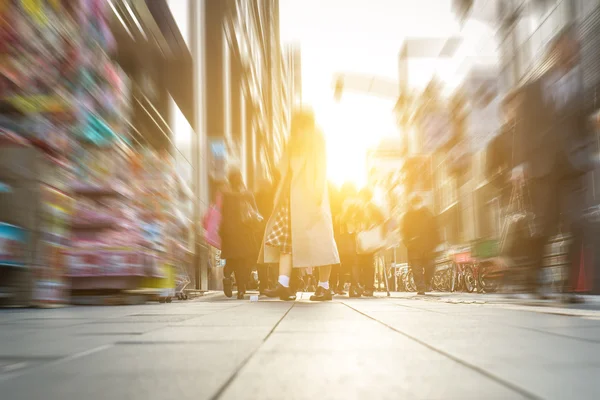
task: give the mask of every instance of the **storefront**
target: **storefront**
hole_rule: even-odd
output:
[[[9,276],[10,282],[1,281],[0,285],[16,294],[8,296],[20,305],[36,304],[45,305],[90,301],[89,291],[108,293],[146,288],[163,299],[171,298],[177,282],[189,285],[194,245],[194,225],[190,219],[194,195],[189,188],[190,168],[177,168],[177,154],[191,153],[191,148],[180,147],[169,123],[171,98],[190,126],[195,126],[192,59],[176,28],[165,2],[134,2],[92,0],[41,2],[32,8],[28,2],[12,2],[2,10],[4,20],[20,21],[14,26],[1,26],[3,57],[10,62],[0,73],[2,136],[0,178],[3,183],[1,223],[2,227],[1,277]],[[43,62],[50,74],[32,67],[11,71],[10,67],[30,58]],[[20,273],[4,274],[6,266]]]

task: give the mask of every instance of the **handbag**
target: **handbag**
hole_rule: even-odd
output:
[[[382,249],[386,246],[386,239],[384,235],[384,225],[378,225],[368,230],[359,232],[356,236],[356,248],[358,254],[371,254],[376,252]]]
[[[204,218],[203,225],[205,232],[205,239],[208,244],[220,250],[221,248],[221,239],[219,233],[222,215],[221,213],[222,201],[222,194],[217,195],[216,203],[211,205]]]

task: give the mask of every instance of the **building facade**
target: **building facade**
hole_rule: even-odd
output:
[[[257,2],[246,0],[205,0],[204,26],[206,35],[206,80],[205,84],[207,133],[209,142],[222,142],[226,150],[228,163],[240,168],[249,188],[256,189],[260,181],[271,176],[273,167],[283,148],[283,140],[287,126],[283,116],[283,91],[282,87],[283,73],[281,46],[279,38],[279,6],[277,0]],[[213,178],[222,177],[222,173],[213,174]],[[212,192],[216,189],[213,182]]]
[[[289,98],[286,75],[286,64],[279,37],[279,0],[252,1],[248,0],[204,0],[203,5],[202,31],[204,35],[204,75],[203,94],[205,101],[204,113],[207,138],[209,182],[209,198],[213,198],[229,167],[236,167],[240,169],[249,190],[257,190],[264,180],[272,178],[275,166],[281,155],[289,126]],[[219,288],[220,278],[217,268],[209,268],[209,288]]]

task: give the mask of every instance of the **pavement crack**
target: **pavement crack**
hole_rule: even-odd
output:
[[[433,351],[458,363],[463,366],[472,370],[492,380],[505,387],[518,393],[526,398],[538,400],[540,397],[518,386],[495,375],[484,369],[469,363],[429,344],[423,341],[418,338],[407,333],[399,330],[390,325],[359,310],[344,302],[342,302],[345,306],[366,317],[411,340]]]
[[[274,332],[280,324],[294,307],[296,303],[294,301],[288,309],[280,319],[276,323],[262,341],[240,364],[233,373],[223,384],[216,392],[211,398],[211,400],[216,400],[220,398],[237,377],[241,371],[261,348]]]

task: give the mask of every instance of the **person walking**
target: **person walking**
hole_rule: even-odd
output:
[[[331,209],[334,228],[334,237],[340,254],[340,244],[339,235],[340,231],[339,222],[340,216],[342,209],[342,204],[343,200],[341,191],[336,188],[333,184],[329,184],[329,190]],[[345,285],[344,278],[344,272],[342,263],[332,266],[332,270],[329,281],[330,288],[333,294],[341,295],[345,295],[344,286]],[[341,253],[340,255],[340,261],[342,261]]]
[[[373,192],[370,188],[362,188],[358,195],[358,203],[354,206],[353,219],[355,224],[357,233],[366,231],[385,223],[386,218],[380,207],[375,204]],[[362,295],[369,297],[374,296],[375,286],[374,276],[375,274],[375,253],[362,253],[357,255],[357,262],[353,274],[353,287],[359,288],[358,284],[362,285]]]
[[[418,294],[423,295],[428,291],[433,277],[434,267],[434,252],[439,243],[439,235],[435,217],[431,211],[425,206],[422,199],[419,195],[415,194],[411,198],[409,202],[409,207],[403,219],[401,230],[403,239],[408,252],[409,265],[412,270]]]
[[[361,284],[361,270],[358,261],[358,257],[356,244],[357,220],[357,214],[361,211],[361,207],[357,200],[357,191],[355,187],[352,183],[345,183],[340,190],[341,195],[341,210],[336,222],[336,239],[340,255],[341,265],[342,269],[350,272],[350,284],[349,297],[360,297],[363,293],[363,288]]]
[[[240,170],[234,169],[228,174],[229,188],[223,192],[222,219],[220,228],[221,246],[221,258],[227,261],[224,269],[223,288],[226,297],[232,297],[232,285],[231,276],[234,272],[238,291],[237,298],[243,300],[256,255],[258,251],[253,229],[244,222],[244,215],[250,207],[256,207],[254,197],[251,192],[247,191]]]
[[[294,268],[319,267],[319,281],[315,294],[309,298],[313,301],[324,301],[333,299],[328,285],[332,266],[339,263],[339,256],[333,233],[332,219],[328,193],[325,139],[317,127],[312,113],[304,110],[294,111],[292,119],[290,138],[280,162],[280,182],[276,191],[274,212],[269,219],[261,247],[258,262],[262,264],[279,262],[279,275],[277,287],[273,290],[267,290],[265,294],[270,297],[279,297],[283,300],[294,300],[296,296],[290,289],[290,277]]]
[[[260,184],[255,197],[259,213],[263,216],[268,218],[272,214],[274,197],[276,188],[275,183],[268,179],[264,179]],[[264,294],[267,289],[272,289],[277,281],[277,266],[270,264],[262,264],[258,266],[259,290],[260,294]],[[261,233],[260,231],[261,236],[258,240],[259,242],[263,235],[267,226],[265,225]]]
[[[528,280],[528,289],[537,296],[544,297],[540,292],[541,286],[540,274],[543,264],[545,246],[549,238],[558,233],[561,226],[565,231],[572,230],[585,202],[581,188],[586,173],[598,165],[596,152],[595,137],[587,125],[587,115],[583,100],[583,77],[581,69],[580,50],[574,26],[567,26],[557,37],[555,41],[549,48],[548,59],[554,58],[555,62],[548,72],[523,87],[516,96],[516,120],[514,136],[512,181],[521,186],[534,218],[534,230],[528,247],[532,270]],[[571,243],[568,250],[570,265],[578,255]]]

